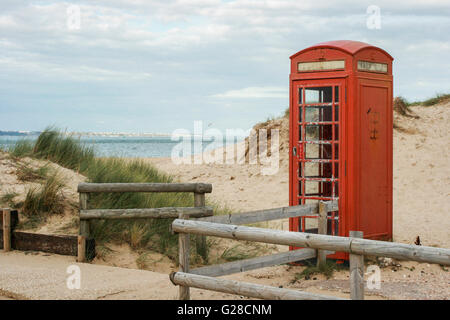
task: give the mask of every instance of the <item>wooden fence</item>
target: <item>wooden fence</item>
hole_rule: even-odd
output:
[[[172,283],[179,286],[179,300],[186,300],[190,298],[189,288],[191,287],[264,299],[338,299],[335,297],[327,296],[222,279],[214,277],[317,257],[319,265],[326,262],[326,255],[336,251],[350,253],[350,298],[359,300],[364,299],[364,255],[389,257],[401,260],[408,260],[446,265],[450,265],[450,249],[411,245],[381,241],[363,239],[363,233],[358,231],[350,231],[350,237],[330,236],[326,234],[326,217],[328,211],[336,211],[337,202],[322,202],[317,205],[308,205],[232,215],[202,218],[196,220],[178,219],[172,223],[172,231],[179,234],[180,266],[180,272],[172,273],[170,277]],[[190,270],[189,265],[189,234],[220,237],[229,239],[250,241],[306,248],[278,254],[233,262]],[[292,232],[244,226],[238,225],[284,218],[309,215],[315,214],[319,217],[319,234]]]
[[[209,217],[213,215],[213,208],[205,206],[205,193],[212,193],[212,185],[201,183],[100,183],[81,183],[78,187],[80,202],[80,226],[78,240],[78,262],[82,262],[86,261],[87,248],[86,244],[86,240],[90,238],[90,220],[97,219],[164,219]],[[133,209],[89,209],[89,194],[94,193],[124,193],[127,192],[188,192],[194,194],[194,207],[171,207],[155,208]],[[206,246],[206,238],[200,235],[197,239],[198,246]]]
[[[264,299],[338,299],[335,297],[216,278],[216,277],[245,271],[315,258],[319,266],[326,263],[326,256],[337,251],[350,253],[350,299],[364,299],[364,255],[382,256],[396,259],[450,265],[450,249],[409,245],[397,243],[363,239],[363,232],[351,231],[349,237],[327,236],[327,213],[338,210],[338,203],[334,201],[219,216],[213,216],[213,209],[205,206],[205,193],[212,193],[212,185],[200,183],[110,183],[103,184],[83,183],[78,186],[80,197],[80,226],[77,246],[78,262],[86,261],[88,239],[91,244],[90,233],[90,219],[175,219],[171,226],[171,231],[179,234],[179,256],[180,272],[170,274],[171,283],[179,286],[179,298],[184,301],[190,298],[190,287],[216,291]],[[305,248],[297,250],[190,270],[189,262],[190,252],[190,234],[195,234],[198,246],[206,244],[205,236],[209,236],[291,246]],[[189,192],[194,194],[194,207],[177,207],[133,209],[89,209],[89,193],[103,193],[145,192]],[[243,226],[241,225],[302,216],[318,216],[318,234],[285,231]],[[15,222],[9,209],[2,209],[2,243],[5,251],[11,250],[11,237]]]
[[[207,266],[191,270],[189,266],[189,234],[198,232],[184,228],[184,222],[203,225],[227,226],[232,229],[239,228],[238,225],[248,224],[281,219],[306,216],[310,217],[317,216],[318,220],[318,232],[327,235],[327,213],[338,210],[338,201],[330,201],[303,205],[225,215],[206,217],[193,220],[183,219],[174,220],[171,231],[179,233],[179,250],[180,272],[172,274],[170,278],[173,283],[180,285],[179,292],[180,299],[185,300],[190,298],[189,287],[194,287],[249,296],[259,298],[274,299],[274,294],[284,290],[277,288],[269,289],[263,286],[239,283],[239,287],[226,280],[213,278],[220,276],[288,263],[300,261],[318,257],[317,262],[319,266],[326,263],[326,256],[334,251],[306,249],[285,252],[266,256],[232,262],[211,266]],[[296,298],[309,299],[337,299],[334,297],[329,297],[307,293],[300,293],[295,291],[279,295],[280,299]],[[222,285],[216,286],[207,286],[217,280]],[[209,235],[226,238],[225,234]],[[271,292],[266,296],[260,296],[265,292]],[[236,288],[242,288],[242,284],[246,289],[242,291]],[[179,224],[174,222],[182,222],[181,229]]]

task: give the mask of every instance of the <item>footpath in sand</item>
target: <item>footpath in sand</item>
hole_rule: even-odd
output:
[[[50,254],[38,253],[27,254],[22,252],[0,253],[0,299],[78,300],[177,300],[178,288],[170,282],[168,274],[132,269],[82,263],[75,263],[74,258]],[[203,290],[191,289],[191,298],[195,300],[240,300],[244,297]],[[80,289],[68,289],[67,281],[72,283],[73,269],[67,269],[77,265],[80,269]],[[348,294],[310,288],[306,291],[348,298]],[[268,277],[259,277],[254,274],[253,283],[277,285],[277,279],[273,279],[267,283]],[[248,280],[244,274],[229,276],[223,278],[245,281]]]
[[[161,291],[160,287],[167,287],[168,277],[167,275],[146,271],[88,264],[76,264],[73,257],[40,254],[26,255],[22,252],[13,252],[0,254],[0,295],[16,299],[150,299],[171,299],[176,297],[176,289],[173,285],[172,290]],[[70,265],[80,266],[81,286],[79,290],[68,288],[67,282],[72,273],[67,272]]]
[[[63,256],[40,253],[25,254],[24,252],[0,253],[0,299],[32,299],[53,300],[60,299],[67,300],[71,299],[78,300],[128,299],[149,300],[164,300],[177,299],[178,287],[173,285],[169,279],[169,275],[155,272],[82,263],[75,263],[74,257]],[[70,281],[75,272],[68,272],[69,266],[78,266],[80,270],[80,289],[69,289],[67,285],[68,280]],[[210,291],[206,299],[240,299],[239,297]],[[193,299],[205,299],[205,291],[193,289],[191,295]]]

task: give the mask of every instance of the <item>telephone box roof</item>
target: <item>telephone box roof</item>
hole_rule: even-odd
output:
[[[364,49],[371,48],[382,52],[391,59],[393,60],[392,56],[382,49],[366,43],[358,41],[346,40],[337,40],[335,41],[331,41],[319,43],[307,48],[300,51],[290,57],[292,59],[298,55],[304,52],[316,49],[323,48],[327,48],[340,50],[345,52],[351,55],[355,55],[358,52]]]

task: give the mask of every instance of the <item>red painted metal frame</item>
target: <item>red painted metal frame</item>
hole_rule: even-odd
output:
[[[332,162],[332,179],[316,178],[309,178],[310,181],[328,181],[339,186],[339,213],[338,236],[348,236],[350,230],[359,230],[364,232],[365,238],[388,240],[392,240],[392,133],[393,123],[392,106],[393,96],[392,57],[382,49],[361,42],[351,41],[334,41],[319,44],[301,51],[291,57],[290,92],[290,173],[289,177],[290,189],[290,205],[297,205],[306,199],[303,189],[299,199],[297,173],[298,163],[310,162]],[[299,143],[298,125],[305,127],[305,123],[298,124],[298,88],[333,86],[333,104],[335,86],[339,86],[339,117],[337,123],[334,117],[335,108],[332,103],[332,121],[325,123],[331,125],[339,124],[339,141],[335,141],[335,132],[332,126],[332,139],[321,143],[332,143],[332,159],[335,151],[334,144],[339,145],[339,160],[304,160],[303,148],[308,142]],[[345,60],[345,69],[328,71],[304,72],[297,72],[297,63],[303,62],[332,61],[330,60]],[[381,73],[358,71],[357,66],[358,60],[388,64],[388,73]],[[299,231],[299,218],[292,218],[289,225],[291,231]],[[330,257],[338,259],[347,259],[348,255],[339,253]],[[311,196],[307,199],[317,199],[330,200],[334,197]],[[297,156],[293,156],[292,151],[295,146],[298,150]],[[334,177],[336,165],[339,170],[339,177]],[[304,113],[301,120],[306,121]],[[306,103],[303,96],[302,103]]]

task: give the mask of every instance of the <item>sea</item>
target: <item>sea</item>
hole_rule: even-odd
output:
[[[139,158],[160,158],[171,157],[172,151],[182,141],[191,145],[191,154],[196,154],[203,151],[208,147],[209,150],[221,147],[231,142],[222,141],[224,142],[204,139],[201,137],[178,137],[173,139],[168,135],[157,135],[153,136],[149,135],[142,136],[136,135],[125,135],[74,135],[82,144],[94,148],[96,156],[101,157],[116,157]],[[0,149],[7,150],[20,140],[28,140],[35,141],[39,134],[4,133],[0,135]],[[233,144],[242,140],[236,139]]]

